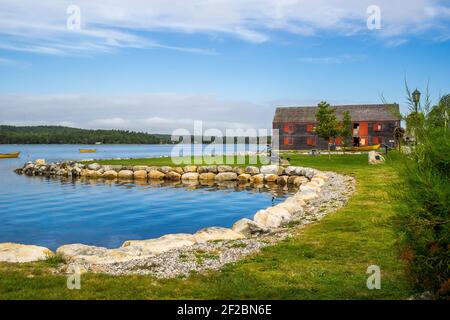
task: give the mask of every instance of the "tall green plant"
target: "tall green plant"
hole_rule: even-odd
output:
[[[410,155],[400,155],[399,168],[399,183],[394,186],[393,196],[402,200],[400,208],[401,213],[398,227],[403,236],[403,244],[402,257],[407,261],[408,273],[416,286],[422,290],[429,290],[441,297],[450,297],[450,257],[449,253],[450,243],[450,131],[448,127],[449,95],[441,99],[435,107],[422,109],[423,121],[415,123],[416,143]]]
[[[327,102],[323,101],[318,104],[318,109],[316,115],[316,120],[317,122],[316,127],[316,131],[317,135],[327,141],[327,146],[329,157],[331,159],[330,146],[329,140],[332,138],[335,139],[339,133],[338,125],[339,125],[338,121],[336,117],[336,110],[330,106]]]

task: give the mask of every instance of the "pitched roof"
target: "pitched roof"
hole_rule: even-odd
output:
[[[399,112],[399,105],[394,103],[395,104],[378,104],[356,105],[337,105],[331,107],[336,108],[337,119],[342,120],[344,111],[349,111],[352,121],[400,121]],[[317,107],[306,106],[304,107],[278,107],[275,112],[273,122],[315,122],[316,120],[315,116],[317,111]]]

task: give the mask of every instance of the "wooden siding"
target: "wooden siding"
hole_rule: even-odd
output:
[[[315,125],[315,123],[309,122],[289,122],[291,132],[284,132],[284,122],[273,122],[273,129],[279,129],[279,146],[280,150],[299,150],[322,149],[327,149],[328,145],[328,142],[320,138],[313,132],[308,132],[308,125]],[[390,140],[394,140],[394,129],[400,125],[399,121],[367,121],[366,131],[364,131],[366,139],[366,145],[372,145],[380,143],[385,143],[394,146],[394,144],[389,142]],[[381,131],[376,131],[377,127],[375,125],[381,124]],[[312,140],[316,144],[312,145],[307,144]],[[361,122],[355,122],[353,123],[360,123],[360,130],[361,128]],[[289,144],[284,144],[284,142],[289,142]],[[285,140],[284,138],[290,138]]]

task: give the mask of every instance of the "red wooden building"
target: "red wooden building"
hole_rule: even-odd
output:
[[[338,120],[342,120],[344,111],[349,111],[352,122],[353,142],[353,146],[367,146],[379,144],[383,144],[394,146],[394,132],[395,128],[400,126],[399,108],[399,104],[374,104],[372,105],[344,105],[334,106]],[[327,149],[328,142],[318,137],[315,131],[317,107],[280,107],[276,109],[273,121],[273,129],[279,129],[279,150]],[[329,141],[338,146],[342,143],[341,139],[337,137],[336,141]]]

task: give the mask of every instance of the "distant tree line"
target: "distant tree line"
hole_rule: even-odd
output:
[[[172,141],[170,134],[151,134],[143,132],[137,132],[125,130],[96,130],[82,129],[59,126],[19,126],[0,125],[0,144],[94,144],[98,142],[105,144],[175,144],[179,141]],[[245,137],[245,143],[256,143],[256,139]],[[220,141],[214,139],[223,139],[224,142],[226,138],[213,138],[212,141]],[[267,143],[270,143],[270,137],[267,137]],[[239,141],[235,138],[235,144]],[[191,140],[194,141],[194,136]],[[208,141],[203,142],[208,144]]]

